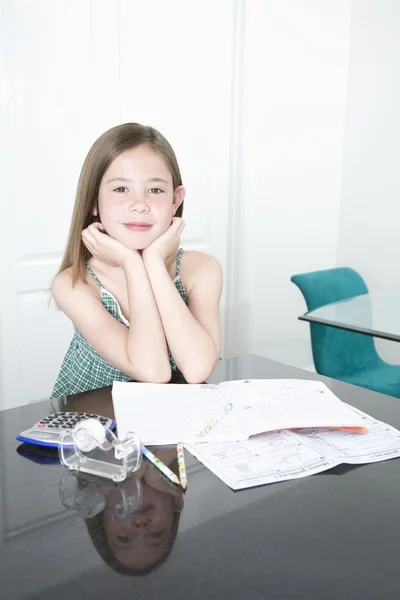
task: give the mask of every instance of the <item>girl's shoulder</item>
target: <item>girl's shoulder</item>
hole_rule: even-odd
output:
[[[184,282],[187,291],[189,294],[191,290],[196,282],[200,280],[205,281],[208,279],[212,282],[216,280],[222,280],[222,268],[220,262],[212,255],[196,250],[187,250],[182,253],[181,270],[181,277]]]
[[[73,287],[72,284],[73,280],[72,275],[72,267],[69,267],[64,270],[60,272],[53,278],[51,288],[52,294],[55,299],[60,292],[65,292],[69,289]]]
[[[210,254],[201,251],[193,250],[185,250],[182,254],[182,267],[189,268],[190,270],[194,270],[206,268],[216,268],[218,265],[220,269],[220,264],[216,257]]]
[[[87,293],[91,295],[97,295],[95,286],[91,285],[88,276],[83,282],[80,278],[73,285],[73,276],[72,267],[68,267],[56,275],[52,281],[51,292],[55,302],[58,306],[62,307],[63,302],[69,298],[72,298],[76,295],[81,295],[82,293]]]

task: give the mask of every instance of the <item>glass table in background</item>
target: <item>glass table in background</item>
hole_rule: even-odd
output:
[[[326,305],[317,309],[310,311],[298,318],[301,320],[329,326],[360,333],[388,340],[400,342],[400,288],[386,291],[369,293]]]

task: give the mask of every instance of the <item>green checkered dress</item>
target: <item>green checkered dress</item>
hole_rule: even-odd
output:
[[[50,398],[54,398],[64,395],[70,395],[112,385],[113,381],[132,381],[132,378],[117,369],[100,356],[86,340],[74,324],[74,335],[64,359]],[[129,323],[123,315],[117,299],[103,286],[90,266],[86,265],[87,270],[99,286],[101,290],[101,297],[102,303],[108,312],[116,319],[129,328]],[[188,303],[188,297],[180,277],[181,259],[183,250],[181,247],[177,253],[175,285],[186,305]],[[168,349],[171,367],[174,375],[180,374]]]

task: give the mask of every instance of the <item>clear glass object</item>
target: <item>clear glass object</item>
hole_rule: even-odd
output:
[[[92,418],[81,422],[72,430],[66,430],[61,433],[58,450],[60,462],[69,469],[110,479],[115,482],[124,481],[129,474],[138,470],[142,460],[142,448],[141,441],[135,432],[129,432],[124,440],[119,440],[110,429],[106,429],[97,421]]]
[[[65,470],[60,478],[59,487],[60,500],[67,509],[74,510],[81,514],[85,519],[94,517],[105,509],[107,505],[115,522],[122,522],[141,508],[143,493],[141,482],[133,475],[122,482],[113,482],[93,475],[81,474],[77,471]]]

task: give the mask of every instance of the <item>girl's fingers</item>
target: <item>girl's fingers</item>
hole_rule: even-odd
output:
[[[178,217],[173,217],[171,224],[171,227],[177,230],[178,230],[181,225],[183,221],[182,218]]]
[[[102,223],[100,222],[95,222],[88,226],[99,231],[105,232],[105,229]]]
[[[185,226],[185,222],[179,217],[174,217],[171,226],[171,234],[175,234],[177,238],[181,238],[180,237]]]
[[[83,243],[90,253],[93,255],[93,249],[90,243],[89,243],[84,240],[83,239]]]
[[[82,236],[81,236],[84,243],[89,244],[93,246],[96,242],[94,238],[89,234],[86,232],[87,233],[82,233]]]
[[[88,233],[92,236],[94,240],[99,241],[103,238],[100,237],[105,234],[105,230],[98,227],[95,227],[95,225],[101,225],[101,227],[104,227],[100,224],[95,223],[97,224],[93,224],[88,227]]]
[[[85,246],[89,251],[93,256],[93,253],[94,255],[96,242],[93,237],[87,230],[84,230],[81,235],[82,242],[83,242]]]
[[[178,218],[177,220],[176,227],[177,225],[176,229],[179,234],[183,231],[185,224],[185,223],[182,218]]]
[[[85,229],[83,230],[82,235],[85,234],[87,237],[88,238],[93,240],[94,241],[99,238],[95,237],[98,236],[100,233],[98,229],[92,225],[90,225]]]

